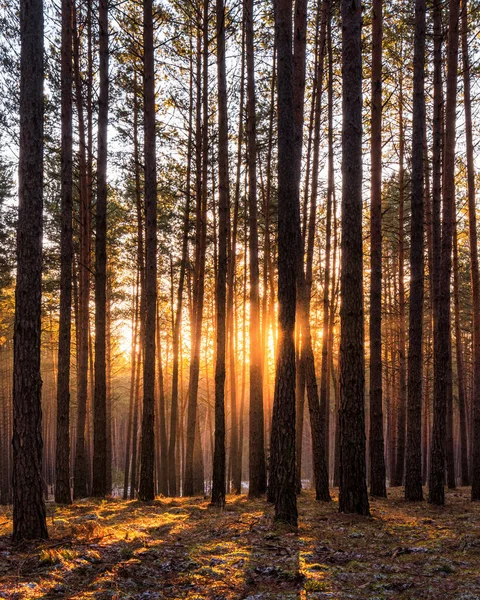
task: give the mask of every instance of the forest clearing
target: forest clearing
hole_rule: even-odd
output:
[[[404,502],[399,490],[392,490],[389,499],[371,500],[371,518],[339,513],[336,489],[331,503],[317,503],[309,490],[299,496],[299,531],[273,521],[273,507],[263,500],[247,501],[245,496],[228,496],[224,511],[220,511],[201,498],[162,498],[148,504],[132,501],[86,499],[67,507],[47,504],[47,518],[50,540],[42,543],[25,543],[15,549],[10,545],[11,513],[4,509],[0,514],[0,597],[15,600],[39,598],[92,599],[100,600],[184,598],[213,600],[323,599],[421,599],[478,600],[480,596],[480,505],[471,502],[466,487],[447,493],[447,508]]]

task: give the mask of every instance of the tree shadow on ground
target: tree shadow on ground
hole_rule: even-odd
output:
[[[315,502],[313,494],[308,491],[299,496],[299,530],[273,525],[273,508],[263,500],[248,501],[245,496],[229,496],[224,510],[212,508],[204,498],[161,499],[149,504],[132,501],[83,501],[69,508],[49,507],[50,541],[13,547],[10,542],[11,510],[0,512],[0,525],[4,534],[0,539],[0,597],[16,600],[35,598],[95,599],[99,600],[184,598],[213,600],[310,598],[314,599],[425,598],[479,599],[480,542],[476,533],[480,525],[480,506],[469,502],[467,488],[447,493],[447,507],[439,509],[426,503],[410,504],[403,502],[400,490],[389,490],[389,500],[372,500],[372,518],[339,514],[336,500],[328,504]]]

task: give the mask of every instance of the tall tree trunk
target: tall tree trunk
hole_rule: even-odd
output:
[[[467,160],[468,206],[470,255],[471,278],[472,286],[473,332],[473,415],[472,442],[473,452],[471,469],[472,489],[471,499],[476,501],[480,500],[480,284],[478,258],[476,207],[475,196],[475,172],[472,127],[471,92],[470,75],[470,63],[468,49],[468,7],[467,0],[463,0],[462,11],[462,47],[464,90],[465,125]]]
[[[107,145],[108,111],[108,0],[99,0],[99,69],[100,83],[98,125],[97,180],[95,267],[95,370],[94,407],[94,438],[92,496],[104,497],[107,490],[107,436],[106,383],[106,292],[107,263],[106,242],[107,218]]]
[[[70,376],[71,344],[72,282],[73,252],[73,229],[72,218],[73,214],[72,123],[72,32],[73,4],[72,0],[62,0],[62,7],[61,88],[61,114],[62,137],[61,162],[61,225],[60,306],[58,356],[57,405],[57,420],[55,502],[61,504],[71,504],[70,473]]]
[[[133,415],[134,409],[135,389],[137,364],[137,342],[139,315],[139,271],[137,267],[137,280],[134,292],[134,296],[132,322],[131,367],[129,401],[129,409],[126,434],[124,472],[124,478],[123,499],[128,500],[128,488],[130,471],[131,453],[131,442],[133,435]]]
[[[364,395],[365,374],[364,347],[363,270],[362,233],[362,65],[361,42],[361,0],[342,0],[343,127],[342,142],[343,155],[342,224],[341,300],[340,385],[340,482],[339,508],[341,512],[354,512],[365,515],[369,515],[369,505],[366,484]]]
[[[426,0],[416,0],[415,9],[414,77],[411,197],[410,297],[409,316],[408,386],[407,456],[406,458],[405,495],[406,500],[418,501],[423,499],[422,484],[422,403],[423,351],[423,308],[424,286],[424,253],[423,249],[424,233],[424,172],[425,102],[424,98],[425,84]]]
[[[464,359],[463,355],[461,329],[460,310],[459,273],[458,244],[458,240],[457,223],[455,218],[453,237],[453,260],[454,292],[454,308],[455,340],[457,371],[458,393],[459,417],[460,441],[460,462],[461,486],[469,486],[469,456],[467,438],[467,412],[465,386]]]
[[[145,176],[145,318],[144,341],[143,386],[143,404],[141,450],[141,466],[139,490],[139,499],[143,501],[151,501],[155,498],[154,475],[155,436],[154,427],[155,383],[155,340],[156,318],[157,282],[156,248],[157,244],[157,224],[156,219],[157,203],[156,156],[154,52],[153,11],[153,0],[145,0],[144,5],[144,150]]]
[[[195,251],[195,268],[193,282],[193,289],[191,325],[191,346],[190,375],[188,397],[184,484],[183,495],[191,496],[198,492],[203,494],[203,467],[201,453],[201,444],[197,414],[197,404],[204,297],[207,209],[208,175],[208,49],[209,45],[208,30],[208,12],[209,4],[208,0],[204,0],[203,7],[203,74],[202,70],[202,31],[198,29],[197,40],[197,77],[196,154],[196,228]],[[198,10],[198,23],[202,22],[200,10]],[[203,111],[203,124],[201,121]]]
[[[216,311],[217,315],[216,330],[215,403],[215,443],[213,465],[212,505],[223,506],[225,502],[226,485],[225,472],[226,461],[225,450],[225,411],[226,343],[226,304],[228,260],[227,251],[227,245],[229,237],[229,195],[228,152],[227,88],[225,48],[225,11],[224,0],[216,0],[217,35],[218,108],[218,133],[219,137],[218,150],[219,195],[218,205],[219,211],[218,234],[218,241],[219,247],[216,298]]]
[[[294,6],[293,68],[294,121],[295,127],[295,173],[297,192],[300,199],[300,190],[303,138],[305,91],[307,14],[308,6],[306,0],[296,0]],[[296,458],[296,492],[301,493],[303,433],[304,427],[305,383],[305,370],[301,355],[301,327],[297,325],[296,332]],[[305,244],[307,209],[308,196],[306,193],[302,224],[299,260],[299,282],[304,281],[303,266]],[[318,55],[318,18],[321,9],[317,11],[315,45],[315,71],[317,71]],[[311,124],[315,110],[316,86],[314,86],[312,95],[311,118]],[[297,304],[297,322],[300,323],[300,297],[298,295]],[[307,168],[306,182],[308,182],[309,173]],[[300,288],[296,291],[300,293]]]
[[[249,254],[250,292],[250,404],[249,433],[249,498],[255,498],[264,494],[266,490],[266,474],[264,436],[264,420],[260,320],[259,270],[258,247],[257,186],[256,160],[257,156],[256,139],[256,110],[255,87],[254,44],[253,13],[254,0],[245,0],[244,8],[245,14],[247,81],[247,126],[248,182]]]
[[[382,376],[382,303],[381,299],[382,283],[382,61],[383,15],[382,0],[374,0],[372,7],[372,43],[371,142],[371,276],[370,299],[370,472],[370,493],[375,496],[386,497],[386,479],[384,449]]]
[[[241,494],[243,439],[239,434],[240,421],[243,417],[242,413],[237,411],[237,382],[236,371],[237,367],[236,342],[237,321],[234,309],[235,305],[235,289],[236,255],[240,197],[240,186],[243,138],[245,71],[245,20],[242,19],[242,46],[240,88],[239,115],[236,176],[233,219],[231,231],[231,240],[227,279],[228,290],[227,301],[227,323],[231,409],[231,445],[230,456],[233,494]]]
[[[441,256],[438,291],[438,319],[435,325],[434,342],[434,362],[435,366],[434,383],[433,423],[431,459],[429,483],[429,502],[442,506],[445,501],[444,485],[445,481],[446,443],[446,424],[448,401],[448,371],[451,366],[450,339],[450,292],[453,215],[455,204],[455,134],[458,57],[459,21],[459,8],[460,0],[449,0],[448,58],[447,91],[445,119],[444,184],[442,221]]]
[[[73,494],[74,498],[81,498],[87,496],[89,475],[86,434],[88,382],[88,342],[89,320],[90,274],[91,217],[90,212],[91,189],[88,184],[87,149],[84,114],[82,96],[82,84],[80,66],[80,41],[76,23],[76,10],[74,6],[74,30],[73,35],[75,92],[76,98],[79,138],[79,177],[80,181],[79,190],[79,229],[79,274],[77,340],[77,410],[76,441],[74,467],[74,485]]]
[[[399,191],[398,230],[398,277],[399,329],[398,344],[399,366],[399,382],[397,412],[397,437],[395,471],[392,486],[401,486],[404,480],[405,462],[406,426],[406,396],[407,392],[406,385],[406,351],[405,298],[404,260],[405,246],[404,222],[405,202],[405,170],[404,165],[405,143],[404,110],[403,79],[403,74],[400,72],[399,83],[400,90],[399,107]],[[403,38],[401,44],[401,54],[403,57]]]
[[[43,211],[43,77],[44,73],[43,56],[43,0],[20,0],[20,108],[19,205],[17,233],[17,272],[15,296],[13,407],[13,542],[17,543],[27,539],[48,539],[45,507],[42,491],[42,416],[41,403],[42,383],[40,371],[41,327],[41,294]]]
[[[161,345],[160,332],[160,317],[158,304],[157,302],[156,313],[156,335],[158,390],[158,440],[157,444],[158,452],[157,470],[158,478],[158,486],[160,494],[166,497],[168,494],[168,451],[166,427],[166,402],[164,384],[164,377]]]
[[[279,334],[276,368],[274,401],[272,422],[269,494],[275,505],[275,519],[296,526],[298,517],[296,501],[295,472],[295,354],[294,339],[297,277],[300,249],[300,217],[298,193],[295,178],[295,136],[292,47],[292,0],[277,0],[275,7],[275,31],[277,47],[278,165],[278,299],[279,307],[278,328]]]
[[[178,388],[179,370],[179,356],[183,303],[183,295],[188,257],[188,242],[191,198],[191,172],[193,145],[193,58],[192,38],[190,34],[190,75],[189,98],[189,117],[188,148],[186,182],[186,193],[183,226],[182,250],[175,317],[174,319],[172,348],[173,358],[170,427],[170,434],[168,450],[168,477],[169,495],[174,497],[178,495],[179,489],[176,473],[177,469],[175,456],[177,442],[178,412],[179,392]]]
[[[312,193],[310,212],[307,235],[307,259],[305,273],[303,269],[303,253],[300,253],[297,280],[297,308],[302,335],[301,363],[305,378],[309,408],[312,439],[312,448],[316,496],[317,500],[330,501],[328,486],[328,472],[326,458],[325,414],[326,410],[325,403],[321,404],[319,398],[310,326],[310,301],[313,276],[313,259],[318,189],[318,172],[321,110],[325,49],[327,16],[329,8],[329,1],[324,1],[321,6],[321,20],[319,50],[316,78],[316,96]],[[295,91],[299,84],[294,81],[294,100],[300,93]],[[301,155],[301,150],[297,149],[298,154],[296,160],[300,163]]]

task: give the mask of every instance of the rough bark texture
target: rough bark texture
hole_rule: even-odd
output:
[[[226,303],[228,259],[227,252],[227,245],[229,237],[229,197],[227,91],[225,48],[225,13],[224,0],[217,0],[216,5],[217,29],[217,65],[218,87],[218,133],[219,137],[218,156],[219,191],[218,204],[219,210],[218,233],[218,263],[216,296],[217,314],[216,341],[215,396],[215,438],[213,470],[212,505],[221,506],[225,504],[226,483],[225,428],[225,389],[226,367]]]
[[[154,475],[155,436],[154,429],[155,381],[155,347],[157,279],[156,251],[157,243],[157,225],[156,220],[157,200],[155,122],[154,40],[153,35],[153,0],[145,0],[144,5],[144,129],[145,195],[145,230],[146,234],[145,255],[145,320],[144,343],[143,384],[143,404],[141,450],[141,466],[139,490],[139,499],[143,501],[151,501],[155,498]]]
[[[467,410],[465,385],[464,359],[463,355],[460,311],[459,272],[458,241],[457,223],[455,218],[453,237],[453,262],[454,294],[454,312],[455,334],[455,341],[457,372],[458,393],[460,452],[460,464],[461,486],[469,486],[469,456],[467,436]]]
[[[87,170],[87,146],[85,132],[85,124],[82,93],[82,84],[80,60],[80,41],[76,23],[76,10],[74,10],[74,76],[79,138],[79,154],[78,158],[79,180],[79,265],[77,331],[77,415],[75,457],[74,464],[74,485],[73,494],[74,498],[81,498],[87,496],[88,490],[89,474],[86,441],[87,401],[88,363],[89,306],[90,294],[90,276],[91,216],[90,212],[91,202],[91,188],[88,184]],[[86,18],[90,16],[89,10]]]
[[[405,150],[404,98],[403,89],[403,73],[400,73],[399,82],[399,196],[398,223],[398,316],[399,320],[398,327],[399,384],[398,391],[397,414],[396,456],[394,476],[391,482],[391,486],[401,486],[404,480],[405,462],[406,427],[406,351],[405,298],[404,258],[405,250],[405,225],[404,221],[405,205],[405,168],[404,164]],[[403,40],[401,40],[401,55],[403,55]]]
[[[205,272],[207,195],[208,187],[208,51],[209,44],[208,31],[208,0],[204,0],[203,11],[203,74],[202,70],[202,32],[199,27],[197,34],[197,64],[196,68],[197,92],[196,133],[196,213],[195,262],[192,296],[191,333],[192,342],[190,362],[190,375],[188,397],[184,482],[183,495],[188,496],[204,492],[203,467],[201,452],[201,441],[198,436],[199,426],[197,420],[197,404],[200,358],[201,335],[203,316]],[[202,23],[200,9],[197,15],[198,23]],[[203,125],[201,121],[203,111]]]
[[[361,43],[361,0],[342,0],[341,6],[342,20],[342,55],[343,89],[342,174],[343,178],[342,199],[342,228],[341,297],[340,384],[340,483],[339,506],[341,512],[352,512],[369,515],[369,506],[366,482],[364,395],[365,375],[364,350],[363,268],[362,235],[362,66]]]
[[[416,0],[415,9],[414,76],[412,159],[411,198],[410,289],[409,324],[407,427],[407,443],[405,485],[405,500],[418,501],[423,499],[422,484],[422,427],[423,321],[424,271],[423,239],[424,235],[424,168],[425,104],[424,96],[425,66],[426,0]]]
[[[278,160],[278,297],[279,307],[278,328],[279,332],[271,439],[270,482],[275,508],[275,519],[296,526],[298,518],[296,500],[295,477],[295,359],[294,335],[296,300],[296,285],[299,248],[300,213],[295,180],[294,144],[295,130],[293,114],[292,31],[292,0],[277,0],[275,4],[275,30],[277,49]]]
[[[370,320],[370,438],[369,442],[370,454],[370,491],[373,496],[386,497],[386,479],[384,449],[382,392],[382,301],[381,297],[382,287],[382,51],[383,23],[382,0],[374,0],[372,8],[372,45],[371,142],[371,255]]]
[[[316,495],[317,500],[330,501],[330,496],[328,486],[328,470],[326,460],[326,452],[325,419],[326,405],[320,404],[310,326],[310,301],[313,275],[313,261],[316,220],[318,188],[318,171],[321,109],[326,33],[327,14],[329,3],[324,1],[321,6],[321,20],[319,46],[319,53],[316,76],[315,138],[313,168],[312,194],[307,236],[306,268],[304,273],[302,251],[300,249],[297,279],[297,313],[302,336],[301,364],[307,392],[312,440],[313,465]],[[302,250],[300,229],[298,233],[299,238],[298,245]],[[300,161],[301,157],[301,151],[297,149],[298,155],[295,160]],[[301,93],[295,90],[294,86],[294,99]],[[301,126],[296,122],[296,130]],[[300,169],[299,163],[296,168]]]
[[[57,395],[57,438],[55,471],[56,475],[55,488],[55,502],[61,504],[71,504],[70,473],[70,376],[71,342],[72,284],[73,249],[73,230],[72,223],[73,205],[72,184],[73,180],[72,167],[72,18],[73,0],[62,0],[62,30],[61,71],[62,75],[61,104],[62,147],[61,152],[61,231],[60,300]]]
[[[95,256],[95,358],[94,407],[93,465],[92,496],[104,497],[107,491],[107,468],[112,468],[107,463],[107,420],[106,369],[106,339],[107,335],[106,320],[107,305],[106,298],[107,261],[106,246],[107,216],[107,139],[108,117],[108,13],[107,0],[99,0],[99,70],[100,82],[98,128],[97,173],[97,186]]]
[[[179,486],[177,479],[176,448],[177,444],[178,412],[179,392],[178,388],[179,378],[179,358],[183,303],[183,296],[188,256],[188,243],[191,197],[191,178],[193,143],[193,57],[192,38],[190,35],[190,75],[189,98],[189,123],[187,169],[186,177],[187,181],[183,227],[182,251],[180,269],[175,317],[173,328],[173,339],[172,343],[173,359],[172,382],[170,417],[170,435],[168,449],[168,483],[169,495],[173,497],[178,496]]]
[[[470,64],[468,52],[468,19],[467,0],[464,0],[462,18],[462,46],[464,89],[464,96],[466,135],[468,194],[469,233],[470,249],[470,257],[472,292],[473,318],[473,415],[473,443],[472,441],[473,453],[471,467],[472,493],[472,500],[476,501],[480,500],[480,283],[478,257],[477,227],[475,193],[475,174],[472,127],[471,91],[470,78]]]
[[[449,388],[448,381],[448,372],[451,367],[450,344],[450,284],[452,264],[452,245],[453,213],[455,205],[455,136],[458,57],[459,23],[459,8],[460,0],[449,0],[448,62],[446,107],[445,116],[444,184],[442,222],[440,269],[438,291],[438,318],[435,324],[434,341],[434,382],[433,423],[429,485],[429,502],[442,506],[445,501],[444,485],[445,481],[446,445],[446,424]]]
[[[27,539],[47,539],[46,515],[42,489],[42,429],[40,357],[41,335],[41,293],[43,210],[43,27],[43,0],[22,0],[20,4],[20,37],[21,45],[20,68],[20,127],[19,184],[19,205],[17,235],[17,273],[15,299],[13,401],[13,542],[17,543]]]
[[[264,426],[263,391],[260,324],[259,260],[258,255],[257,177],[256,168],[257,153],[256,140],[256,111],[255,88],[253,9],[253,0],[245,0],[244,8],[245,12],[247,82],[247,140],[248,162],[248,201],[249,239],[250,306],[250,402],[249,425],[249,497],[254,498],[264,494],[266,490],[266,478]]]

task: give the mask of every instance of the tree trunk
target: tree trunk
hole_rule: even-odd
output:
[[[196,179],[196,227],[195,250],[195,265],[193,285],[193,296],[191,322],[191,340],[190,373],[188,399],[184,481],[183,496],[192,496],[197,492],[203,494],[203,467],[201,455],[201,441],[198,434],[199,428],[197,416],[197,404],[204,297],[206,238],[207,198],[208,186],[208,48],[209,44],[208,31],[208,0],[204,0],[203,11],[203,74],[201,53],[202,41],[202,33],[200,28],[197,35],[197,103],[196,126]],[[198,13],[198,23],[202,22],[199,10]],[[203,113],[203,125],[200,121]]]
[[[464,361],[462,345],[460,314],[459,269],[458,250],[458,242],[457,223],[455,218],[453,237],[453,260],[454,290],[454,308],[455,340],[457,371],[458,393],[459,417],[460,441],[460,458],[461,486],[469,486],[469,456],[467,438],[467,412],[465,386]]]
[[[410,299],[409,314],[408,388],[407,456],[406,458],[405,495],[406,500],[415,501],[423,500],[422,483],[422,393],[423,361],[423,308],[424,286],[424,257],[423,250],[424,228],[424,168],[425,106],[425,65],[426,7],[426,0],[416,0],[415,9],[414,77],[411,197]]]
[[[231,404],[231,438],[230,451],[231,477],[234,494],[241,494],[243,438],[239,436],[240,422],[243,413],[237,413],[237,379],[236,375],[237,363],[236,349],[237,345],[236,329],[237,322],[235,312],[235,281],[237,236],[239,213],[242,154],[243,138],[245,71],[245,24],[243,18],[242,25],[242,46],[240,86],[239,117],[237,155],[236,177],[233,221],[231,231],[231,240],[227,279],[228,288],[227,305],[227,322],[230,388]]]
[[[156,221],[157,203],[155,107],[153,7],[153,0],[145,0],[144,5],[144,150],[145,176],[145,318],[144,341],[143,386],[143,404],[141,450],[141,466],[139,490],[139,499],[143,501],[153,501],[155,496],[154,477],[155,434],[154,428],[155,384],[155,346],[157,281],[156,249],[157,245],[157,225]]]
[[[74,467],[74,485],[73,494],[74,498],[81,498],[87,496],[88,492],[89,470],[87,452],[86,427],[87,417],[88,375],[88,343],[89,321],[90,277],[91,213],[91,189],[89,182],[87,163],[87,146],[85,134],[85,125],[82,94],[82,85],[80,59],[80,40],[76,22],[76,9],[74,5],[74,27],[73,38],[75,94],[76,98],[79,139],[79,158],[78,162],[79,178],[79,254],[78,265],[79,269],[77,336],[77,410],[76,441]],[[86,18],[90,16],[89,10]]]
[[[137,280],[134,292],[134,296],[132,322],[131,364],[130,386],[129,397],[129,408],[126,435],[124,470],[124,480],[123,499],[128,500],[128,488],[130,471],[131,453],[131,442],[133,435],[133,419],[135,392],[136,375],[137,367],[136,365],[137,361],[137,342],[139,315],[139,270],[137,270]]]
[[[395,471],[391,486],[401,486],[404,480],[405,460],[406,424],[406,396],[407,392],[406,385],[406,345],[405,304],[404,261],[405,243],[404,224],[405,173],[404,164],[405,142],[404,111],[403,80],[403,75],[400,71],[399,84],[399,123],[400,129],[399,138],[399,191],[398,230],[398,279],[399,327],[398,347],[399,363],[399,382],[397,412],[397,437]],[[401,54],[403,57],[403,38],[401,44]]]
[[[108,115],[108,0],[99,0],[99,72],[100,82],[98,126],[97,175],[96,231],[95,260],[95,373],[94,406],[94,438],[92,496],[104,497],[107,491],[107,447],[106,372],[106,289],[107,263],[106,242],[107,220],[107,139]]]
[[[297,186],[295,180],[295,139],[292,44],[292,0],[277,0],[275,8],[275,33],[277,41],[277,59],[278,63],[277,80],[278,130],[278,297],[279,309],[278,326],[279,336],[276,369],[271,441],[269,495],[275,504],[275,520],[285,522],[296,527],[298,518],[296,500],[295,473],[295,355],[294,333],[295,321],[297,276],[300,250],[300,216]]]
[[[445,118],[444,182],[440,269],[438,291],[438,318],[435,325],[434,342],[434,363],[435,367],[434,382],[433,424],[429,486],[429,502],[442,506],[445,501],[444,485],[445,481],[446,441],[446,424],[448,401],[448,371],[451,366],[450,341],[450,292],[453,215],[455,203],[455,134],[458,57],[459,17],[459,0],[449,0],[449,11],[448,56],[447,92]]]
[[[343,129],[342,140],[343,162],[342,217],[341,310],[340,376],[340,484],[339,507],[341,512],[354,512],[365,515],[369,515],[369,505],[366,484],[364,395],[365,375],[364,350],[363,268],[362,235],[362,66],[361,43],[361,0],[342,0]]]
[[[213,465],[212,505],[223,506],[225,502],[226,485],[225,472],[226,461],[225,450],[225,411],[226,343],[226,302],[228,261],[227,250],[227,245],[229,237],[229,195],[228,152],[227,88],[225,48],[225,13],[224,0],[216,0],[217,33],[217,63],[218,85],[218,133],[219,137],[218,150],[219,198],[218,203],[219,211],[218,234],[218,267],[216,297],[216,311],[217,315],[216,330],[215,403],[215,443]]]
[[[245,0],[244,8],[245,14],[247,81],[247,141],[248,163],[248,192],[249,250],[250,298],[250,409],[249,428],[249,498],[255,498],[264,494],[266,490],[266,474],[264,436],[264,421],[260,322],[259,270],[258,249],[257,185],[256,160],[257,156],[256,139],[256,114],[254,56],[253,0]]]
[[[177,297],[177,303],[173,331],[172,349],[173,353],[172,387],[171,398],[170,433],[168,452],[168,479],[169,495],[174,497],[178,495],[179,489],[179,482],[176,475],[177,469],[175,454],[177,442],[178,412],[179,393],[178,389],[179,369],[179,354],[183,304],[183,294],[188,257],[188,242],[191,198],[191,170],[193,146],[193,76],[193,56],[192,39],[190,34],[190,75],[189,98],[189,122],[187,168],[186,179],[186,194],[183,227],[182,252]]]
[[[472,290],[473,326],[473,396],[472,400],[473,406],[473,452],[471,469],[472,489],[472,500],[480,501],[480,284],[478,258],[476,208],[475,195],[475,174],[472,123],[470,72],[470,63],[468,49],[468,7],[467,0],[463,0],[462,10],[462,47],[464,90],[465,125],[466,141],[468,189],[468,204],[470,259]]]
[[[370,437],[369,441],[370,453],[370,491],[373,496],[386,497],[386,481],[384,447],[383,418],[382,373],[382,302],[381,298],[382,284],[382,59],[383,15],[382,0],[374,0],[372,7],[372,39],[371,146],[371,276],[370,299]]]
[[[17,272],[15,298],[13,401],[13,542],[18,543],[27,539],[48,539],[45,507],[42,491],[42,428],[40,356],[41,340],[41,297],[43,210],[43,77],[44,73],[43,56],[43,0],[22,0],[20,4],[20,108],[19,203],[17,234]]]
[[[73,248],[73,229],[72,218],[73,214],[72,125],[72,18],[73,0],[62,0],[62,6],[61,89],[61,114],[62,137],[61,162],[61,228],[60,303],[57,396],[57,420],[55,502],[61,504],[71,504],[70,470],[70,382],[71,338],[72,286]]]

